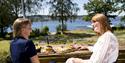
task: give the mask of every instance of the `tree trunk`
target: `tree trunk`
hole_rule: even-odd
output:
[[[62,18],[61,21],[62,23],[61,34],[65,33],[64,32],[64,23]]]
[[[4,38],[5,36],[3,27],[1,27],[0,30],[0,37]]]
[[[0,19],[2,25],[0,25],[0,37],[4,38],[5,36],[4,31],[4,27],[2,23],[3,23],[3,18]]]

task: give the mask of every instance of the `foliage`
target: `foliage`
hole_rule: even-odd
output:
[[[35,36],[37,40],[38,39],[43,38],[41,37],[49,34],[49,30],[48,26],[45,26],[41,29],[37,28],[33,29],[31,35],[30,36],[31,38],[35,38]]]
[[[62,27],[60,23],[56,28],[56,34],[61,34],[61,31]],[[64,31],[68,30],[67,29],[67,25],[65,23],[64,27]]]
[[[116,12],[117,12],[118,8],[117,7],[116,1],[115,3],[113,0],[88,0],[90,1],[86,4],[84,4],[84,9],[87,10],[88,14],[89,15],[83,18],[84,19],[86,20],[90,18],[85,18],[89,16],[90,17],[91,17],[95,14],[97,13],[101,13],[105,14],[108,18],[114,18],[117,16],[115,15],[111,15],[111,13]],[[110,24],[110,19],[109,22]]]
[[[10,27],[12,26],[10,25],[12,25],[14,20],[18,17],[18,15],[22,13],[22,8],[21,3],[22,5],[21,0],[0,0],[0,10],[1,8],[0,13],[0,37],[5,37],[6,34],[4,33],[7,32],[7,28]],[[32,14],[38,11],[38,9],[40,9],[42,5],[42,3],[40,3],[44,0],[24,0],[24,12],[26,12],[28,14]]]
[[[37,35],[36,40],[42,40],[46,37],[42,36],[38,36]]]
[[[5,37],[7,30],[7,29],[13,22],[16,17],[16,14],[15,14],[13,9],[11,7],[13,6],[10,5],[11,1],[9,0],[0,0],[0,10],[1,8],[0,13],[0,37]]]
[[[125,14],[122,18],[121,16],[121,21],[120,26],[124,28],[125,30]]]
[[[40,29],[34,28],[36,29],[33,29],[31,34],[30,37],[36,37],[40,36],[40,32],[41,34]]]
[[[123,23],[121,22],[114,27],[111,28],[114,30],[124,30],[125,28]]]
[[[42,7],[42,1],[44,0],[7,0],[10,1],[11,8],[12,8],[16,15],[17,14],[18,15],[22,13],[23,12],[22,9],[22,1],[25,1],[23,2],[24,4],[24,12],[28,14],[30,13],[31,14],[35,13],[39,10],[37,9],[41,9]]]
[[[58,25],[56,28],[56,34],[61,34],[61,25]]]
[[[119,10],[119,14],[120,14],[124,15],[122,16],[121,21],[124,22],[125,22],[125,14],[122,14],[123,13],[121,12],[125,12],[125,0],[114,0],[117,4]]]
[[[65,23],[64,27],[64,31],[68,30],[67,29],[67,25]]]
[[[43,0],[24,0],[24,8],[26,9],[24,9],[27,14],[31,13],[29,14],[33,15],[31,14],[36,14],[39,10],[40,9],[42,8],[42,4]]]
[[[59,19],[57,20],[61,21],[62,25],[61,24],[62,28],[61,31],[63,32],[64,31],[64,27],[65,21],[69,19],[69,18],[72,19],[76,16],[76,14],[79,9],[77,6],[77,4],[72,2],[71,0],[51,0],[47,3],[51,5],[50,10],[50,14],[52,19]]]
[[[41,34],[44,35],[48,35],[49,31],[49,30],[48,26],[44,26],[42,29]]]
[[[59,24],[56,28],[57,32],[60,31],[61,31],[61,25]]]
[[[83,16],[83,20],[87,21],[91,20],[92,16],[86,15],[87,16]]]
[[[0,41],[4,40],[2,39],[4,38],[0,38]]]

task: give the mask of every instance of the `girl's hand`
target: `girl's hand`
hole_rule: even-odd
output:
[[[74,44],[70,46],[74,49],[80,49],[81,47],[81,45],[75,44]]]

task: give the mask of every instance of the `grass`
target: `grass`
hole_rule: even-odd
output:
[[[73,31],[66,31],[66,33],[64,37],[68,39],[64,40],[68,43],[65,44],[71,44],[74,42],[80,43],[81,45],[81,43],[90,44],[94,44],[97,40],[98,37],[96,35],[92,30],[75,30]],[[124,40],[125,36],[125,30],[120,30],[122,31],[115,31],[114,34],[116,35],[121,46],[125,45],[125,38]],[[1,52],[5,51],[9,51],[9,44],[10,40],[4,40],[0,41],[0,48]],[[49,44],[56,45],[63,44],[65,43],[61,43],[61,41],[57,41],[59,42],[54,42]],[[36,43],[37,43],[41,40],[33,40],[35,44]],[[47,45],[46,43],[45,45]],[[68,40],[69,39],[71,40]]]
[[[125,49],[125,30],[120,30],[122,31],[116,31],[114,32],[116,35],[118,39],[120,47],[120,49]]]
[[[7,59],[7,58],[9,55],[9,40],[4,40],[0,41],[0,63],[6,63]]]
[[[69,45],[75,42],[79,44],[94,44],[97,40],[98,37],[96,35],[92,30],[76,30],[72,31],[66,31],[65,35],[64,35],[64,38],[65,38],[67,43],[66,44],[66,45],[70,46]],[[0,63],[3,62],[1,63],[5,63],[6,60],[5,60],[7,56],[9,53],[8,54],[9,50],[9,44],[10,40],[1,40],[0,43]],[[121,30],[119,31],[115,31],[114,33],[118,39],[120,46],[120,48],[125,48],[124,44],[125,46],[125,30]],[[56,45],[64,44],[64,43],[65,42],[60,41],[51,43],[49,44],[53,46]],[[33,40],[35,44],[36,43],[37,43],[41,40]],[[44,44],[45,47],[47,44]],[[63,36],[61,37],[59,38],[62,38]]]
[[[11,41],[7,40],[3,40],[1,41],[0,42],[0,50],[1,52],[5,51],[9,51],[9,42]]]
[[[90,44],[93,43],[91,44],[95,43],[98,37],[96,35],[92,30],[76,30],[72,31],[66,31],[66,36],[65,34],[66,38],[70,39],[72,40],[67,40],[67,44],[70,44],[74,42],[81,43],[89,44],[90,42]],[[125,30],[120,30],[122,31],[115,31],[114,33],[117,37],[119,41],[120,42],[118,43],[123,43],[121,44],[119,45],[125,45],[125,44],[122,44],[124,43],[125,43],[125,38],[124,40],[125,36]],[[0,41],[0,48],[1,52],[5,51],[9,51],[9,44],[10,40],[4,40]],[[57,45],[61,44],[61,41],[57,43],[56,42],[50,44],[56,45],[57,44]],[[38,40],[32,40],[36,43],[37,43],[40,41]],[[62,44],[63,44],[63,43],[62,42]]]

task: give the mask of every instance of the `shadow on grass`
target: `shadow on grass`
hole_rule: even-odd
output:
[[[65,35],[69,36],[71,38],[86,38],[91,37],[96,35],[93,34],[81,33],[65,33]]]
[[[124,31],[120,32],[116,31],[118,32],[115,32],[115,34],[121,36],[119,35],[124,35],[125,33]]]

